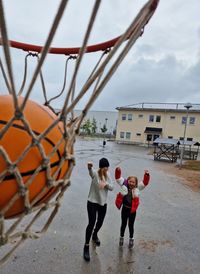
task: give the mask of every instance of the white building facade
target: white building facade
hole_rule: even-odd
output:
[[[97,111],[89,110],[83,122],[87,120],[88,118],[92,122],[93,119],[97,120],[96,121],[97,128],[97,132],[95,133],[102,133],[101,128],[105,125],[107,129],[106,133],[109,134],[113,134],[113,132],[116,132],[117,121],[118,113],[117,111]],[[75,116],[76,116],[80,115],[81,111],[82,110],[74,110],[74,112]]]

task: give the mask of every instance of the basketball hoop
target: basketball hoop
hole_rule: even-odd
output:
[[[3,4],[0,0],[0,13],[1,35],[0,45],[3,47],[4,65],[0,58],[0,67],[8,91],[6,95],[0,95],[0,246],[11,244],[11,249],[0,260],[0,265],[4,263],[17,247],[28,238],[38,238],[46,231],[54,218],[61,204],[61,200],[70,183],[70,178],[75,159],[73,146],[81,124],[88,111],[136,41],[143,33],[146,25],[156,10],[159,0],[149,0],[143,7],[124,33],[120,36],[105,42],[93,45],[88,45],[88,41],[101,1],[96,0],[89,21],[81,47],[71,48],[59,48],[50,46],[68,1],[62,0],[59,7],[48,36],[45,45],[41,46],[8,40]],[[42,71],[43,64],[49,54],[62,55],[67,55],[64,78],[63,88],[58,94],[48,98]],[[14,48],[26,51],[24,77],[19,91],[17,93],[14,81],[10,48]],[[103,52],[86,80],[76,93],[76,80],[80,70],[80,65],[85,54]],[[32,101],[30,97],[33,92],[33,88],[38,78],[40,78],[44,97],[44,106]],[[37,57],[37,64],[29,84],[25,91],[28,57]],[[88,101],[79,116],[75,117],[73,113],[74,108],[83,97],[92,88]],[[52,210],[45,223],[39,232],[35,232],[32,228],[42,214],[51,208]],[[65,93],[62,110],[58,113],[50,103]],[[74,67],[69,85],[66,89],[66,81],[67,69],[69,60],[74,62]],[[25,219],[25,230],[21,227]]]

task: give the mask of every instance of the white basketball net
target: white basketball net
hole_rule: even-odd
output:
[[[74,71],[68,88],[65,88],[65,82],[61,92],[66,94],[62,109],[50,126],[38,136],[34,133],[29,123],[23,113],[32,92],[37,78],[40,77],[42,84],[45,101],[45,105],[56,111],[50,106],[50,102],[55,98],[48,99],[42,75],[42,67],[45,59],[48,55],[51,43],[68,1],[62,0],[59,7],[51,28],[49,35],[41,53],[33,52],[29,52],[28,55],[37,57],[38,62],[29,85],[24,92],[25,77],[20,89],[17,93],[15,85],[12,66],[10,42],[8,38],[3,5],[3,1],[0,1],[0,15],[1,37],[0,43],[3,48],[4,58],[4,62],[0,59],[1,72],[8,90],[8,94],[12,96],[15,109],[14,116],[0,130],[0,156],[6,161],[7,169],[0,173],[0,186],[4,181],[8,174],[14,176],[18,184],[18,191],[12,198],[7,205],[0,209],[0,244],[3,254],[0,260],[0,265],[4,263],[14,251],[19,246],[28,238],[38,238],[46,231],[56,214],[60,206],[63,195],[70,183],[70,177],[74,164],[73,145],[81,124],[89,109],[103,89],[137,39],[143,34],[144,28],[152,16],[158,4],[159,0],[149,0],[144,6],[124,33],[112,47],[107,49],[79,91],[75,93],[77,75],[78,75],[83,56],[87,51],[88,40],[101,2],[100,0],[95,1],[83,42],[78,54],[67,56],[75,60]],[[32,141],[21,154],[16,162],[12,162],[9,155],[1,144],[1,140],[6,133],[12,126],[16,120],[21,122],[30,136]],[[29,178],[27,182],[24,182],[19,170],[18,165],[33,146],[37,147],[43,159],[34,172]],[[60,142],[65,142],[65,148],[64,152],[61,156],[57,171],[61,170],[64,163],[68,160],[69,166],[67,171],[61,179],[56,180],[56,176],[51,175],[50,159],[60,145]],[[63,123],[63,135],[61,139],[54,147],[49,155],[46,154],[41,142],[50,131],[57,127],[59,123]],[[33,201],[29,201],[28,189],[37,174],[45,167],[47,181],[44,188]],[[19,197],[23,197],[24,205],[24,212],[20,214],[14,219],[8,221],[5,217],[7,211]],[[73,110],[82,97],[86,94],[92,86],[93,91],[79,117],[74,117]],[[39,204],[35,203],[42,197],[42,192],[53,187],[56,187],[56,191],[52,195],[48,201]],[[33,228],[42,214],[45,215],[46,220],[41,229],[36,232]],[[24,98],[23,103],[19,103],[18,96],[23,93]],[[26,75],[26,65],[24,74]],[[50,210],[50,214],[46,213]],[[109,68],[107,69],[109,63]]]

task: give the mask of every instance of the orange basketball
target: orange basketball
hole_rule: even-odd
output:
[[[21,120],[14,120],[5,134],[2,134],[2,130],[14,115],[14,109],[12,96],[8,95],[0,95],[0,146],[6,153],[10,161],[14,164],[16,160],[20,157],[26,148],[32,141],[32,136],[27,131]],[[56,119],[56,115],[47,108],[34,102],[29,99],[23,112],[25,118],[28,122],[32,130],[37,136],[44,132],[52,123]],[[43,158],[40,151],[36,145],[33,145],[22,160],[17,164],[17,168],[20,172],[24,184],[26,184],[27,180],[32,176],[37,167],[41,165]],[[0,176],[0,211],[6,206],[11,199],[19,190],[19,186],[16,179],[16,176],[12,173],[7,172],[2,181]],[[61,169],[58,170],[59,162],[64,152],[64,140],[59,146],[55,153],[51,156],[50,160],[51,176],[57,171],[55,180],[63,178],[64,175],[68,168],[68,161],[65,161]],[[51,153],[54,147],[62,137],[62,129],[61,125],[57,125],[45,136],[41,142],[40,142],[47,156]],[[46,184],[47,179],[45,167],[35,176],[32,182],[28,187],[29,195],[29,201],[31,202],[42,190]],[[24,198],[19,196],[12,206],[4,214],[5,218],[15,217],[24,211]],[[46,188],[42,196],[37,203],[38,204],[50,197],[55,188]],[[4,156],[0,152],[0,174],[8,168]],[[24,101],[21,96],[19,99],[20,104]]]

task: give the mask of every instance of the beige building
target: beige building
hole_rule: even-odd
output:
[[[141,143],[145,144],[152,143],[157,137],[164,138],[172,138],[176,139],[183,140],[185,130],[185,140],[192,141],[196,141],[200,142],[200,104],[193,104],[186,108],[187,105],[181,104],[170,104],[152,103],[154,104],[146,103],[142,103],[124,107],[118,107],[118,118],[116,140],[117,142],[126,143]]]

